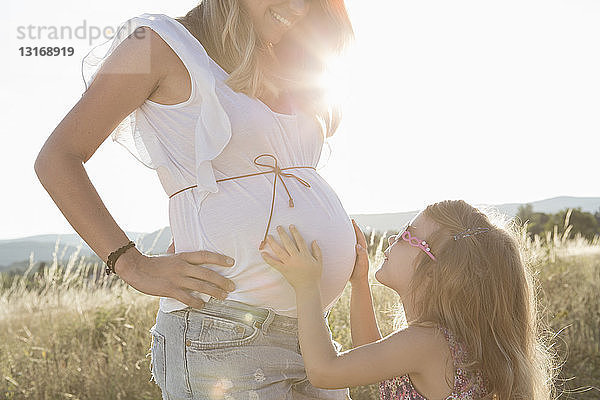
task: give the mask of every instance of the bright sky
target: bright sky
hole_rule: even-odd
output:
[[[332,153],[324,147],[320,173],[337,193],[349,214],[409,211],[446,198],[461,198],[474,204],[489,203],[528,202],[561,195],[600,196],[596,180],[600,139],[600,2],[593,0],[513,0],[497,1],[467,0],[446,1],[346,0],[358,39],[347,65],[351,84],[345,95],[345,118],[338,132],[330,141]],[[118,1],[86,2],[66,0],[47,2],[8,1],[8,10],[0,14],[1,88],[0,104],[5,145],[0,147],[0,164],[3,186],[0,206],[0,240],[38,234],[75,232],[36,178],[33,168],[34,160],[47,137],[81,96],[84,86],[80,71],[81,59],[93,45],[105,42],[106,38],[61,40],[18,39],[18,26],[90,26],[115,28],[128,18],[146,12],[180,16],[197,4],[193,1]],[[86,166],[89,176],[117,223],[125,230],[150,232],[168,225],[168,200],[155,173],[137,162],[123,147],[107,138]],[[70,57],[21,57],[19,46],[74,46],[75,54]]]

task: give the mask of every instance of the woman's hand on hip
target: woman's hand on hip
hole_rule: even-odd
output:
[[[137,290],[145,294],[175,298],[189,306],[200,310],[206,303],[201,299],[196,297],[191,293],[198,292],[203,293],[219,299],[225,299],[229,293],[235,289],[234,282],[203,266],[207,264],[225,267],[230,267],[234,265],[234,261],[228,263],[226,256],[208,251],[196,251],[174,254],[173,241],[167,251],[167,255],[157,256],[150,256],[144,255],[138,258],[136,263],[119,274],[122,279]]]
[[[366,239],[363,233],[354,219],[352,219],[354,229],[357,242],[356,249],[356,257],[353,271],[350,278],[350,284],[364,281],[368,281],[369,264],[369,260],[367,252],[367,246]]]
[[[306,287],[314,287],[314,285],[319,283],[322,272],[322,253],[315,240],[312,242],[310,250],[295,226],[290,225],[290,232],[293,238],[291,238],[282,227],[278,226],[277,230],[283,246],[278,243],[271,234],[267,237],[267,242],[275,254],[276,258],[264,251],[260,252],[265,262],[280,272],[293,287],[297,290]]]

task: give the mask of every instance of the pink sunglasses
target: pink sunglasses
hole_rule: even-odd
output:
[[[412,247],[417,247],[424,251],[432,260],[436,260],[435,256],[430,252],[430,248],[426,241],[420,239],[415,236],[411,235],[411,234],[408,230],[409,227],[411,227],[410,223],[405,226],[405,228],[395,236],[395,241],[398,241],[400,238],[405,241],[409,243]]]

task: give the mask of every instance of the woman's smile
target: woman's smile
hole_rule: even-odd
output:
[[[309,2],[305,0],[241,0],[253,23],[257,33],[264,41],[273,44],[277,44],[285,33],[291,29],[303,18],[308,14],[310,7]]]

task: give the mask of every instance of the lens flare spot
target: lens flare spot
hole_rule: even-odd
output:
[[[225,378],[221,378],[214,385],[211,392],[211,399],[216,400],[221,400],[221,399],[225,400],[234,399],[229,395],[225,392],[233,387],[233,383],[229,380]]]

